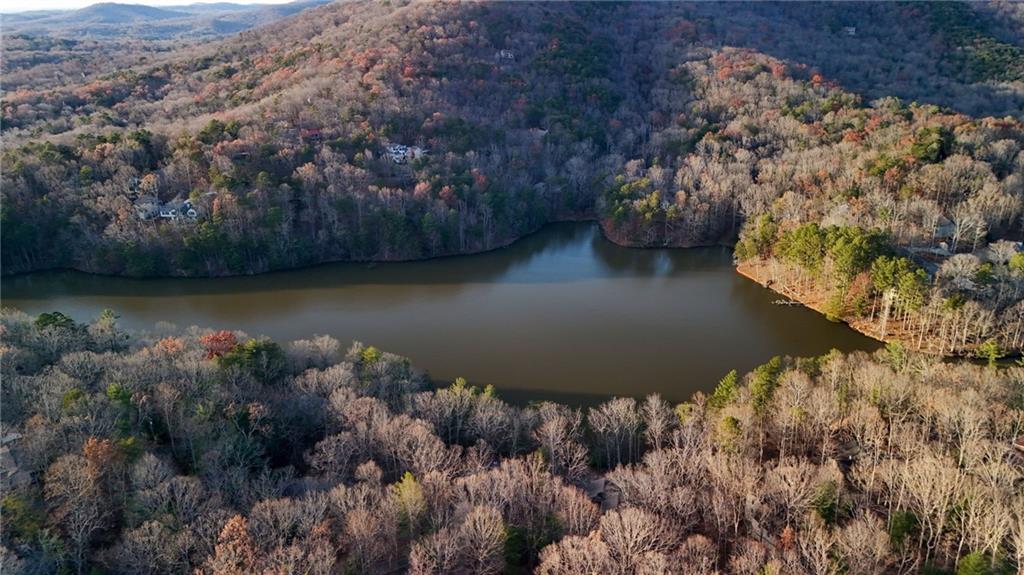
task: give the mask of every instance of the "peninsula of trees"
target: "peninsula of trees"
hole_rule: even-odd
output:
[[[3,495],[0,569],[6,573],[217,574],[453,573],[628,574],[1011,574],[1024,565],[1024,369],[944,362],[894,345],[873,355],[832,353],[816,358],[776,358],[746,375],[726,374],[713,392],[674,406],[653,395],[643,401],[619,397],[585,410],[547,402],[519,408],[461,379],[433,390],[405,359],[356,342],[346,351],[326,335],[283,344],[234,332],[202,330],[125,334],[109,311],[87,325],[55,312],[33,317],[6,311],[0,318]]]

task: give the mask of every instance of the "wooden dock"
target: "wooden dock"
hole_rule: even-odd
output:
[[[795,300],[789,300],[777,299],[772,302],[773,304],[778,305],[796,306],[805,305],[800,302]]]

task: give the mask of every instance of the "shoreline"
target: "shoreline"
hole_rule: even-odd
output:
[[[3,280],[13,280],[38,274],[55,274],[68,272],[90,276],[142,281],[153,281],[174,279],[189,280],[201,280],[252,277],[291,272],[338,264],[362,264],[372,268],[378,264],[423,262],[460,257],[482,255],[510,247],[517,242],[539,233],[551,226],[591,223],[597,227],[602,239],[613,245],[628,249],[647,250],[668,250],[716,247],[731,247],[733,243],[722,240],[663,246],[637,244],[620,241],[606,229],[606,222],[596,217],[582,216],[576,217],[568,216],[546,223],[527,233],[499,244],[488,249],[418,258],[353,260],[349,259],[326,260],[312,264],[280,268],[254,273],[214,275],[171,275],[137,276],[93,272],[70,267],[56,267],[2,275]],[[809,294],[799,293],[781,286],[771,285],[767,269],[769,261],[749,260],[744,262],[733,262],[733,271],[742,277],[819,314],[828,317],[825,308],[828,298],[813,291]],[[858,333],[883,344],[899,342],[912,351],[949,359],[973,359],[974,355],[966,352],[954,353],[940,353],[930,345],[918,348],[914,341],[900,336],[900,331],[894,328],[888,337],[882,337],[871,320],[845,315],[833,321],[843,324]],[[1007,354],[1002,360],[1018,358],[1023,355],[1019,352]]]
[[[720,240],[714,241],[690,243],[683,245],[651,246],[625,242],[617,239],[607,232],[604,221],[595,216],[567,216],[547,222],[519,236],[505,240],[491,247],[484,249],[422,257],[385,259],[329,259],[309,264],[277,268],[251,273],[230,273],[210,275],[133,275],[106,273],[65,266],[57,267],[50,267],[12,273],[0,273],[0,278],[6,280],[38,274],[69,272],[99,277],[139,280],[190,279],[204,279],[253,277],[285,272],[310,269],[322,266],[342,263],[371,265],[397,263],[422,262],[442,259],[485,254],[507,248],[520,241],[537,234],[547,227],[562,224],[591,222],[596,225],[603,239],[614,245],[630,249],[687,249],[707,247],[732,247],[732,243]]]
[[[800,297],[795,294],[780,290],[772,286],[757,272],[755,267],[748,262],[742,262],[735,265],[735,271],[740,275],[775,293],[787,298],[825,317],[823,302]],[[882,338],[875,330],[871,330],[864,326],[864,322],[851,321],[848,317],[842,317],[835,323],[842,323],[855,331],[870,338],[885,344],[900,340]],[[941,355],[936,353],[927,352],[933,355]]]
[[[133,275],[106,273],[65,266],[41,268],[32,270],[12,273],[0,273],[4,280],[45,273],[70,272],[98,277],[119,278],[135,280],[194,279],[206,279],[252,277],[314,268],[327,265],[347,263],[372,265],[381,264],[419,262],[485,254],[510,247],[512,244],[536,234],[548,226],[569,223],[595,222],[601,229],[600,223],[596,218],[584,217],[567,217],[548,222],[522,235],[502,241],[497,245],[484,249],[422,257],[386,259],[329,259],[309,264],[284,267],[249,273],[231,273],[211,275]]]
[[[597,227],[602,239],[613,245],[628,249],[647,250],[667,250],[715,247],[732,247],[733,243],[722,240],[662,246],[638,244],[622,241],[609,232],[606,227],[607,222],[599,218],[590,216],[570,216],[547,222],[523,235],[511,238],[487,249],[417,258],[387,259],[347,259],[325,260],[311,264],[279,268],[253,273],[210,275],[164,275],[138,276],[88,271],[72,267],[57,267],[0,275],[4,281],[40,274],[61,273],[67,272],[97,277],[147,281],[175,279],[188,280],[201,280],[252,277],[291,272],[338,264],[363,264],[371,267],[380,264],[422,262],[452,258],[481,255],[507,248],[520,241],[537,234],[547,227],[568,224],[591,223]],[[819,314],[828,317],[825,308],[827,296],[815,297],[815,293],[807,294],[798,293],[781,286],[772,286],[765,269],[767,261],[749,260],[733,264],[733,270],[742,277]],[[882,337],[871,320],[844,315],[834,321],[882,344],[899,343],[916,352],[951,359],[973,359],[974,355],[966,352],[954,353],[944,353],[937,351],[930,345],[918,347],[914,341],[900,336],[899,330],[894,328],[888,337]],[[1018,358],[1024,354],[1017,352],[1006,355],[1002,360]]]
[[[905,346],[907,350],[948,359],[971,360],[976,359],[974,355],[967,353],[941,353],[936,351],[930,346],[917,347],[913,342],[899,336],[898,331],[894,330],[894,335],[887,337],[881,336],[870,321],[862,319],[853,318],[843,315],[836,323],[842,323],[851,329],[865,336],[885,344],[892,343],[899,343]],[[826,300],[818,298],[810,298],[771,286],[762,271],[766,262],[760,261],[753,263],[754,259],[735,264],[735,271],[740,275],[775,293],[787,298],[823,316],[827,316],[824,307]],[[1022,356],[1020,352],[1010,352],[999,361],[1011,360]]]

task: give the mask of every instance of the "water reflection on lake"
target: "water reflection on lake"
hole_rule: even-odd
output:
[[[356,339],[406,356],[436,379],[448,380],[461,375],[476,384],[494,384],[502,395],[518,401],[541,396],[585,404],[610,395],[643,395],[657,391],[670,400],[685,400],[696,390],[709,390],[730,368],[745,371],[777,354],[816,355],[831,350],[877,349],[878,343],[807,309],[772,305],[774,294],[734,273],[729,249],[641,250],[622,248],[603,239],[595,223],[555,224],[506,248],[489,253],[416,262],[377,264],[330,264],[306,269],[237,278],[139,280],[94,276],[73,272],[48,272],[3,279],[3,305],[34,313],[59,309],[81,321],[97,316],[103,308],[114,308],[127,328],[149,329],[158,321],[242,330],[252,335],[265,335],[284,341],[327,333],[345,342]]]

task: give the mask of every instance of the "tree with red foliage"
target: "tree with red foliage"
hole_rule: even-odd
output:
[[[216,332],[204,335],[200,339],[200,341],[207,351],[206,359],[211,359],[222,356],[236,347],[238,344],[237,338],[233,332],[226,330],[222,330]]]

